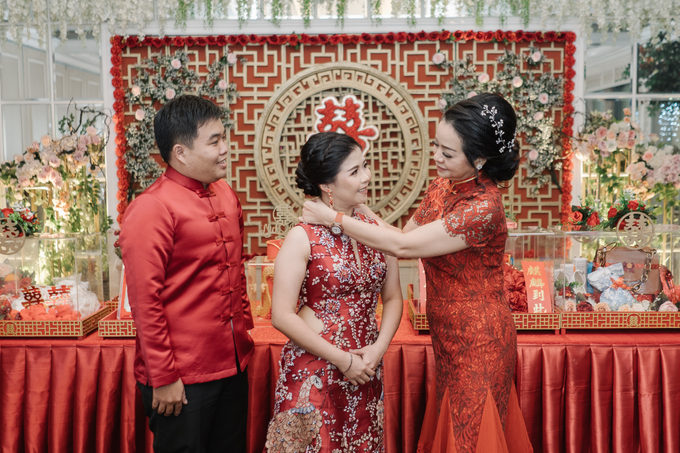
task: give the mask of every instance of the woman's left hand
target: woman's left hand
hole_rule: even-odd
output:
[[[375,343],[373,344],[357,350],[351,349],[349,352],[354,354],[360,356],[366,365],[375,371],[380,363],[385,352],[382,348],[378,347]]]
[[[301,222],[312,224],[318,224],[327,226],[331,226],[335,219],[337,213],[325,204],[317,199],[314,200],[306,201],[303,206],[302,215],[297,219]]]

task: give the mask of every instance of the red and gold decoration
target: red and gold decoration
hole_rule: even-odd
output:
[[[443,31],[439,32],[315,35],[247,35],[126,38],[112,38],[112,69],[115,103],[115,116],[119,222],[127,206],[130,176],[125,168],[126,127],[136,121],[134,107],[126,103],[126,90],[130,90],[133,76],[129,69],[151,53],[187,51],[190,67],[199,74],[205,74],[213,61],[229,53],[248,60],[245,66],[230,66],[225,70],[224,81],[235,84],[240,96],[230,107],[235,127],[228,133],[232,157],[228,181],[241,197],[244,213],[250,223],[246,228],[246,252],[263,253],[267,242],[260,231],[271,221],[274,206],[284,203],[294,206],[303,200],[294,185],[294,171],[301,146],[314,125],[301,120],[314,117],[314,108],[331,95],[340,100],[350,94],[365,105],[362,109],[366,124],[376,126],[378,134],[369,147],[367,158],[376,172],[370,188],[369,204],[385,218],[398,225],[404,224],[419,202],[428,183],[436,174],[430,162],[429,140],[434,134],[441,113],[435,108],[448,80],[448,73],[428,67],[433,54],[443,52],[458,59],[470,56],[475,64],[488,73],[498,66],[497,57],[509,49],[518,52],[532,45],[540,48],[545,57],[539,70],[563,76],[565,81],[565,104],[560,113],[566,116],[572,112],[574,33],[508,31],[504,32]],[[516,213],[520,226],[546,226],[559,222],[570,209],[571,171],[569,146],[565,145],[562,152],[565,158],[561,174],[562,194],[552,185],[545,186],[536,197],[530,197],[521,179],[507,190],[507,198],[522,208]],[[277,183],[261,178],[273,169]],[[568,118],[561,124],[566,135],[572,124]],[[264,137],[275,140],[268,148],[262,148]],[[277,113],[274,107],[286,109]]]

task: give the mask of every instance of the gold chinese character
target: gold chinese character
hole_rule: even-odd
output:
[[[547,311],[545,307],[540,303],[538,304],[536,304],[533,308],[533,312],[536,313],[544,313]]]
[[[533,290],[533,299],[543,301],[545,300],[544,295],[544,290]]]
[[[542,279],[538,278],[531,278],[529,286],[532,287],[537,287],[542,288],[544,287],[544,283]]]
[[[539,267],[537,266],[530,266],[528,270],[528,275],[532,275],[536,276],[540,275]]]

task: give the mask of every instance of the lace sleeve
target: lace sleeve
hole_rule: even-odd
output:
[[[435,179],[428,187],[422,201],[421,201],[411,219],[418,227],[431,222],[432,220],[430,213],[434,200],[438,192],[439,184],[439,180]]]
[[[445,228],[450,236],[462,236],[470,247],[482,247],[487,245],[492,238],[494,238],[505,223],[505,216],[501,205],[488,197],[484,197],[478,198],[477,197],[463,201],[457,206],[443,219]]]

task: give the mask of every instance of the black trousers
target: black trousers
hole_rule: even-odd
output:
[[[152,410],[153,387],[139,383],[146,415],[149,419],[149,427],[154,435],[153,447],[155,453],[201,453],[246,452],[246,435],[248,404],[248,382],[247,369],[231,377],[204,383],[185,385],[185,392],[188,404],[183,406],[180,415],[167,417]]]

